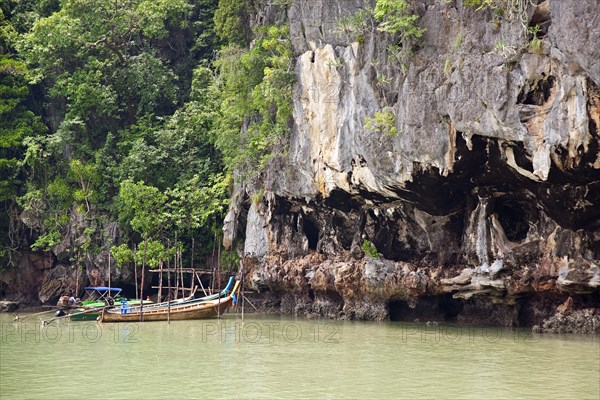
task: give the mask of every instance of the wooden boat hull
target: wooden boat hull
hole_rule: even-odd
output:
[[[230,296],[219,301],[215,300],[209,302],[197,304],[171,307],[170,314],[170,320],[206,319],[214,317],[225,312],[228,307],[232,304],[233,298]],[[165,321],[169,319],[169,310],[165,308],[154,310],[150,310],[146,312],[125,314],[104,311],[101,315],[101,322],[129,322],[152,321]]]
[[[100,315],[100,311],[94,311],[86,312],[87,309],[98,309],[104,307],[106,304],[103,302],[99,303],[88,304],[84,307],[76,308],[71,310],[70,312],[69,319],[72,321],[96,321]],[[142,302],[141,300],[132,300],[128,303],[134,307],[138,307]],[[143,300],[144,305],[152,305],[153,303],[147,300]]]
[[[99,313],[97,312],[91,312],[89,313],[83,313],[76,315],[72,315],[68,318],[72,321],[95,321],[99,317]]]

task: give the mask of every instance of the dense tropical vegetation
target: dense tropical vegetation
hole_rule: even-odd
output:
[[[23,251],[53,251],[62,248],[60,257],[79,267],[108,249],[121,265],[132,262],[142,250],[141,263],[155,267],[157,259],[170,257],[175,249],[195,244],[198,261],[218,250],[223,217],[228,205],[234,174],[243,181],[256,180],[270,158],[285,152],[286,137],[292,122],[293,57],[288,24],[273,22],[283,19],[290,0],[0,0],[0,202],[3,209],[0,220],[0,269],[12,266]],[[378,0],[369,15],[354,15],[345,26],[349,29],[364,19],[372,19],[406,49],[422,34],[406,0]],[[373,121],[373,129],[387,131],[393,120],[385,115]],[[270,24],[251,18],[268,8],[273,15]],[[119,225],[119,237],[114,241],[114,222]],[[235,252],[223,256],[234,264]]]
[[[227,208],[234,171],[243,171],[242,179],[253,179],[268,159],[282,149],[279,145],[289,128],[291,116],[292,55],[287,25],[250,26],[248,15],[266,1],[212,0],[4,0],[0,1],[0,200],[3,210],[0,222],[1,268],[13,266],[16,255],[26,250],[49,251],[62,242],[71,230],[79,228],[68,254],[73,264],[81,266],[84,258],[113,246],[118,259],[127,259],[126,248],[147,249],[150,265],[177,242],[188,245],[194,237],[198,258],[210,254],[218,245],[221,222]],[[111,221],[119,221],[120,243],[108,243],[107,229]]]

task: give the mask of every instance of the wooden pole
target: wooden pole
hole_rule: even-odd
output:
[[[159,262],[159,266],[160,270],[159,275],[159,283],[158,300],[159,304],[162,300],[162,290],[163,272],[163,263],[162,258]]]
[[[168,293],[168,311],[167,316],[168,324],[170,324],[170,315],[171,295],[171,277],[170,260],[170,256],[167,260],[167,270],[168,288],[169,286]],[[169,247],[170,250],[170,241],[168,245]]]
[[[144,283],[144,275],[147,252],[147,243],[148,241],[147,236],[147,234],[144,240],[144,251],[142,263],[142,269],[140,293],[140,322],[144,321],[143,320],[143,309],[144,299],[143,295]]]
[[[191,295],[193,290],[195,278],[195,272],[193,272],[194,268],[194,248],[195,242],[193,237],[192,239],[191,258],[191,267],[192,271],[190,281],[190,295]]]
[[[196,271],[193,272],[193,273],[198,280],[203,291],[205,297],[206,296],[208,295],[204,287],[200,277]]]
[[[135,290],[135,296],[137,297],[139,292],[138,290],[138,286],[137,267],[137,261],[136,252],[137,254],[136,248],[137,248],[135,244],[133,247],[134,268]]]
[[[181,293],[182,297],[185,297],[185,286],[183,268],[182,247],[181,245],[179,252],[179,261],[180,273],[181,289]]]
[[[77,248],[76,253],[76,260],[77,258],[76,267],[77,268],[76,275],[76,288],[75,295],[78,296],[79,284],[80,271],[80,267],[79,265],[80,263],[79,248]]]
[[[80,272],[81,270],[79,265],[77,265],[76,268],[77,268],[76,275],[76,289],[75,293],[77,297],[78,294],[79,282],[80,275]]]
[[[13,321],[17,321],[26,319],[32,316],[36,316],[49,313],[55,312],[59,307],[57,307],[57,308],[49,310],[36,313],[27,315],[22,317],[15,313],[13,313],[14,316]]]
[[[221,272],[220,253],[220,243],[217,244],[218,248],[218,256],[217,260],[218,276],[218,283],[219,293],[221,293]],[[221,311],[220,307],[221,301],[221,297],[219,294],[218,301],[218,318],[221,318]]]
[[[111,286],[111,256],[110,251],[109,249],[108,256],[108,283],[109,292],[108,294],[110,298],[111,290],[110,292]]]
[[[240,260],[240,272],[241,278],[240,276],[241,282],[241,286],[240,291],[242,304],[241,307],[241,311],[242,323],[244,320],[244,298],[245,300],[244,291],[244,281],[243,266],[243,262],[244,261]],[[238,296],[238,301],[240,300]]]
[[[175,294],[175,299],[178,299],[179,289],[179,275],[177,271],[178,265],[178,253],[179,249],[178,238],[178,234],[176,231],[175,240],[174,263],[176,289]]]

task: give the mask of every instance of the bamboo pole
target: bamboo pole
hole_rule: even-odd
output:
[[[208,295],[204,287],[200,277],[195,270],[193,273],[195,277],[196,277],[199,282],[205,296],[207,296]]]
[[[178,235],[176,232],[175,239],[175,243],[174,260],[175,280],[176,285],[175,298],[176,299],[178,298],[179,288],[179,277],[177,269],[178,267]]]
[[[137,267],[137,261],[136,252],[137,254],[136,248],[137,248],[135,244],[134,243],[133,249],[134,269],[135,289],[135,294],[137,297],[139,292],[138,290],[138,286]]]
[[[162,300],[162,290],[163,272],[163,263],[162,258],[159,262],[160,271],[159,272],[159,285],[158,298],[158,302],[159,304]]]
[[[182,297],[185,297],[185,286],[183,268],[182,248],[182,245],[179,250],[179,261],[180,273],[181,289],[181,293]]]
[[[167,277],[169,290],[168,291],[168,308],[167,319],[169,325],[170,323],[170,315],[171,295],[171,281],[170,256],[167,259]],[[168,250],[170,251],[170,241],[168,241]]]
[[[22,317],[15,313],[13,313],[14,316],[13,321],[17,321],[26,319],[32,316],[35,316],[44,314],[54,312],[58,309],[60,309],[60,307],[56,307],[56,309],[53,309],[36,313],[28,315]]]
[[[244,281],[243,266],[243,262],[244,261],[240,260],[240,272],[241,278],[240,276],[241,281],[241,285],[240,292],[242,298],[241,299],[242,303],[241,307],[241,311],[242,323],[244,320],[244,299],[245,297],[243,293],[244,287]]]
[[[218,274],[217,272],[218,278],[218,282],[219,294],[221,291],[221,272],[220,247],[220,243],[218,243],[217,246],[218,251],[217,256],[217,262]],[[220,307],[221,301],[221,296],[219,296],[218,299],[218,308],[217,310],[218,314],[218,318],[221,318],[221,311]]]
[[[143,308],[144,300],[143,296],[144,282],[144,275],[147,252],[147,245],[148,239],[146,234],[144,241],[144,251],[142,263],[142,271],[140,293],[140,322],[144,321],[143,320]]]
[[[250,300],[246,298],[246,297],[242,292],[241,297],[242,295],[244,300],[248,302],[255,311],[258,312],[258,310],[256,306],[254,306],[254,305]]]
[[[169,290],[168,295],[168,300],[167,309],[168,307],[167,318],[168,324],[170,324],[170,320],[171,304],[171,290]],[[168,276],[169,286],[170,284],[170,272],[168,272]]]
[[[110,298],[111,290],[110,292],[111,286],[111,256],[110,251],[109,249],[108,256],[108,286],[109,290],[108,295]]]
[[[75,293],[76,297],[78,295],[79,281],[80,275],[80,271],[81,271],[79,266],[77,264],[76,279],[76,289]]]
[[[89,313],[99,311],[103,311],[104,309],[112,307],[113,306],[105,306],[101,307],[89,309],[81,312],[71,314],[67,314],[62,316],[52,318],[48,320],[42,320],[42,325],[45,326],[50,323],[56,320],[62,319],[70,317]]]
[[[194,267],[194,249],[195,241],[193,237],[192,239],[191,258],[191,268],[193,271]],[[190,296],[192,294],[195,278],[195,272],[192,272],[191,274],[190,285]]]

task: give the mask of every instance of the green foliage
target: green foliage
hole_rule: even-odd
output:
[[[95,193],[94,188],[98,183],[98,179],[94,165],[90,164],[85,164],[78,160],[71,160],[69,167],[68,178],[73,182],[77,184],[78,188],[73,193],[74,200],[86,204],[87,212],[90,212],[90,201],[92,200]]]
[[[137,182],[127,179],[122,182],[119,193],[119,197],[123,206],[123,213],[129,217],[130,224],[133,229],[144,237],[151,236],[157,233],[162,226],[164,221],[163,213],[167,200],[167,196],[154,187],[146,185],[142,182]]]
[[[365,129],[371,132],[375,132],[386,135],[391,136],[397,136],[399,133],[396,127],[396,118],[391,108],[387,107],[381,111],[375,112],[375,116],[372,118],[367,117],[365,120]]]
[[[151,268],[157,268],[160,264],[160,260],[165,260],[169,257],[164,246],[161,242],[154,240],[146,241],[139,246],[139,251],[135,253],[135,258],[139,266],[145,265]]]
[[[14,198],[17,191],[22,182],[22,173],[21,169],[24,152],[23,142],[28,137],[43,133],[46,129],[37,116],[25,106],[25,102],[29,94],[29,88],[27,83],[28,71],[24,64],[6,55],[0,55],[0,203]]]
[[[361,248],[364,254],[370,257],[375,258],[379,258],[381,255],[377,250],[374,244],[368,240],[364,240],[361,246]]]
[[[513,56],[516,55],[517,51],[515,46],[507,44],[505,40],[504,39],[500,39],[496,41],[494,45],[493,52],[504,57],[504,58],[508,58]]]
[[[536,54],[540,54],[542,51],[543,44],[541,39],[538,37],[538,33],[540,29],[539,25],[535,25],[535,26],[528,28],[528,34],[530,35],[531,39],[529,43],[529,47],[530,51]]]
[[[29,72],[25,64],[18,60],[14,53],[14,46],[18,34],[12,22],[5,17],[5,12],[10,16],[12,3],[2,3],[0,9],[0,203],[14,200],[23,184],[23,174],[22,167],[25,149],[23,142],[29,137],[43,133],[45,129],[39,118],[25,105],[29,94]],[[4,233],[8,226],[1,226],[0,237]],[[4,247],[4,240],[0,240],[0,248]]]
[[[503,18],[508,21],[516,21],[520,22],[523,28],[524,32],[527,32],[529,19],[528,6],[537,7],[537,0],[463,0],[463,6],[467,7],[475,8],[477,11],[490,9],[495,11],[496,17]]]
[[[51,230],[46,233],[39,236],[31,246],[31,250],[48,250],[59,243],[60,243],[61,235],[59,231],[55,230]]]
[[[221,266],[222,271],[230,271],[234,272],[238,270],[240,261],[240,257],[234,249],[230,251],[222,251],[220,260]]]
[[[481,10],[487,7],[493,8],[497,8],[496,2],[497,4],[497,0],[463,0],[463,5],[466,7],[476,8],[477,10]]]
[[[209,176],[207,181],[201,181],[197,174],[187,182],[167,191],[166,194],[169,199],[165,216],[168,222],[183,231],[206,226],[214,226],[222,217],[226,211],[228,204],[228,200],[229,188],[231,184],[231,176],[225,176],[219,172]]]
[[[137,243],[138,257],[146,242],[146,264],[153,267],[169,242],[189,243],[194,237],[198,256],[210,254],[226,210],[235,169],[266,162],[289,129],[293,76],[291,44],[287,27],[269,27],[250,33],[248,19],[253,2],[206,0],[134,0],[123,2],[104,0],[12,0],[0,4],[0,201],[5,209],[18,209],[0,220],[0,257],[15,249],[50,250],[75,228],[71,221],[83,222],[84,227],[70,250],[73,262],[81,266],[86,257],[97,253],[104,244],[102,236],[108,220],[119,220],[125,250]],[[22,222],[31,230],[21,248],[3,239],[18,236],[9,231],[9,226],[23,230]],[[223,57],[211,65],[219,45],[217,32],[232,45],[220,53],[244,56],[240,59]],[[241,48],[255,36],[252,49]],[[286,0],[276,2],[280,6],[290,5]]]
[[[354,39],[360,43],[363,42],[366,34],[375,30],[388,33],[392,35],[393,41],[388,47],[388,56],[393,60],[399,63],[404,74],[408,67],[409,58],[413,56],[413,49],[415,45],[425,32],[425,28],[421,28],[416,25],[420,17],[413,13],[407,0],[377,0],[376,4],[374,8],[365,8],[347,17],[341,18],[338,22],[337,30],[356,38]]]
[[[249,0],[219,0],[218,8],[215,12],[214,17],[215,30],[219,37],[225,42],[231,44],[236,44],[242,46],[246,46],[251,35],[248,22],[250,7]]]
[[[121,244],[116,246],[111,247],[110,252],[119,267],[123,267],[128,265],[132,265],[134,260],[134,255],[130,248],[125,244]]]
[[[453,50],[457,50],[461,47],[463,38],[463,33],[462,31],[463,30],[459,31],[453,40],[452,45]]]
[[[337,22],[337,29],[339,33],[343,33],[355,39],[353,40],[360,42],[364,40],[364,36],[375,29],[376,22],[374,18],[374,8],[363,8],[355,13],[340,19]]]
[[[420,38],[426,30],[423,28],[419,28],[416,24],[419,18],[418,15],[413,15],[407,0],[377,0],[374,12],[375,19],[379,22],[378,30],[389,33],[395,36],[400,35],[402,39],[415,40]]]
[[[252,203],[254,204],[258,204],[263,200],[264,192],[264,188],[261,188],[255,193],[251,196]]]
[[[220,115],[217,119],[213,136],[217,148],[222,152],[227,170],[239,169],[248,177],[261,170],[274,153],[275,148],[289,131],[291,122],[292,110],[291,94],[295,76],[292,66],[292,56],[289,27],[281,25],[261,28],[258,32],[253,47],[248,51],[235,46],[228,46],[222,50],[216,63],[219,73],[217,80],[218,89],[221,93]]]
[[[444,67],[443,71],[446,78],[450,78],[451,75],[454,69],[453,63],[451,59],[452,58],[447,57],[445,60]]]
[[[49,183],[45,189],[29,190],[24,195],[17,198],[17,201],[22,209],[21,218],[24,218],[26,224],[39,230],[40,234],[31,246],[32,250],[48,250],[52,247],[60,242],[61,236],[66,229],[69,222],[69,206],[73,198],[73,194],[72,190],[66,182],[60,177],[56,177],[53,181]]]

